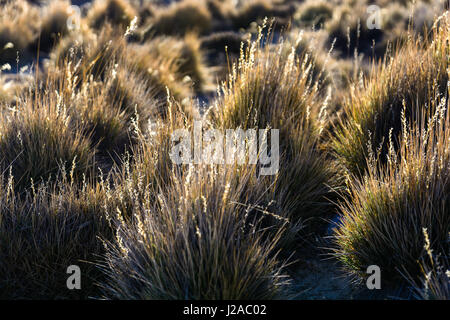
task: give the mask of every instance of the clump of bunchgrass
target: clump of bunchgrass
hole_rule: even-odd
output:
[[[160,57],[174,64],[176,75],[180,82],[185,82],[189,81],[184,77],[189,77],[192,82],[195,91],[200,92],[210,83],[209,72],[204,61],[204,55],[200,47],[201,44],[198,38],[195,34],[189,33],[180,39],[168,37],[154,38],[147,47],[149,51],[145,52],[156,59]]]
[[[124,29],[129,26],[132,21],[137,15],[134,9],[127,0],[96,0],[93,5],[90,9],[88,13],[87,19],[90,25],[91,26],[97,29],[101,28],[105,23],[109,23],[120,28]]]
[[[386,165],[380,164],[376,154],[370,154],[367,161],[369,169],[367,175],[361,180],[356,178],[349,182],[349,195],[340,206],[342,214],[335,233],[336,255],[350,273],[362,277],[366,277],[365,271],[369,265],[378,265],[381,269],[385,283],[405,282],[402,273],[407,275],[416,281],[422,276],[419,263],[426,253],[423,247],[424,242],[435,252],[449,252],[448,232],[450,225],[449,207],[450,203],[450,115],[446,98],[439,98],[428,111],[418,110],[422,115],[416,117],[416,121],[409,123],[405,115],[406,107],[402,111],[402,128],[398,153],[394,146],[392,130],[388,136],[389,146]],[[424,238],[423,227],[428,230],[427,239]]]
[[[11,63],[15,65],[18,57],[22,61],[31,60],[34,53],[30,52],[30,46],[36,37],[37,32],[39,28],[39,10],[35,7],[22,0],[18,0],[9,2],[3,5],[0,12],[0,64]]]
[[[237,7],[232,17],[232,20],[235,28],[248,28],[252,22],[259,24],[261,24],[265,18],[274,19],[275,22],[274,27],[280,27],[287,26],[290,18],[295,12],[295,6],[277,3],[267,0],[250,0],[242,3],[242,5]]]
[[[129,128],[137,110],[141,110],[142,105],[128,106],[127,110],[123,104],[123,97],[121,92],[116,92],[117,89],[113,87],[117,82],[117,67],[112,66],[107,68],[108,80],[102,81],[97,81],[91,76],[87,75],[79,81],[71,85],[64,81],[58,85],[65,94],[65,95],[72,121],[89,140],[92,147],[98,151],[97,159],[99,166],[103,161],[105,165],[111,156],[116,152],[123,152],[128,141]],[[55,71],[58,73],[69,75],[76,72],[70,61],[62,68]],[[144,119],[146,114],[143,114]]]
[[[127,61],[118,54],[105,68],[102,79],[87,71],[81,70],[88,64],[82,60],[70,60],[66,57],[66,61],[48,69],[45,80],[60,92],[70,115],[72,123],[88,138],[92,146],[97,152],[97,165],[108,169],[112,164],[113,160],[118,160],[123,152],[134,143],[132,133],[135,123],[144,124],[151,118],[156,118],[163,114],[162,103],[157,98],[157,93],[133,67],[128,65]]]
[[[320,138],[326,123],[327,99],[321,100],[319,83],[312,80],[312,62],[308,55],[298,56],[295,51],[295,44],[288,56],[281,54],[286,47],[282,42],[273,48],[262,44],[267,41],[260,28],[259,38],[250,44],[247,50],[242,52],[238,65],[233,66],[228,79],[221,87],[218,100],[210,112],[213,122],[221,128],[262,129],[279,129],[279,151],[280,159],[278,172],[273,176],[261,178],[261,183],[266,184],[271,191],[269,201],[275,204],[275,212],[292,222],[290,226],[296,231],[296,225],[305,218],[322,216],[327,212],[330,202],[326,199],[332,195],[330,187],[333,183],[333,166],[326,163],[325,154],[320,151]]]
[[[415,31],[420,34],[423,34],[425,30],[429,30],[433,25],[436,18],[443,14],[447,10],[449,9],[447,1],[435,0],[420,0],[418,1],[414,1],[409,4],[410,17],[410,21]]]
[[[166,118],[150,122],[147,127],[135,127],[135,133],[138,137],[138,144],[134,147],[133,158],[126,157],[114,180],[115,187],[115,207],[111,206],[108,214],[117,231],[115,241],[106,243],[108,252],[103,270],[108,277],[103,286],[107,298],[133,299],[269,299],[283,296],[287,283],[282,272],[283,264],[277,260],[276,246],[282,230],[276,232],[269,238],[264,236],[264,230],[259,227],[259,217],[250,214],[264,193],[264,186],[254,187],[252,193],[246,192],[248,184],[254,183],[254,167],[243,168],[198,164],[175,164],[171,158],[173,143],[171,136],[177,129],[192,129],[193,119],[183,112],[183,108],[169,96]]]
[[[296,13],[293,19],[297,22],[302,26],[313,28],[319,28],[323,27],[324,23],[332,18],[333,12],[333,5],[326,1],[306,1],[298,8]]]
[[[333,139],[333,147],[341,163],[348,173],[362,175],[366,169],[366,158],[370,152],[375,152],[380,147],[383,162],[387,151],[386,139],[392,127],[394,140],[398,135],[401,128],[401,111],[405,104],[407,108],[405,112],[408,119],[421,114],[416,112],[416,107],[425,105],[431,97],[437,94],[446,94],[448,77],[448,54],[449,50],[448,39],[448,18],[445,14],[433,28],[431,39],[424,41],[425,45],[417,40],[410,39],[409,43],[397,51],[394,57],[387,56],[384,63],[374,69],[368,79],[363,83],[354,86],[349,99],[344,108],[344,116],[335,133],[336,135]],[[368,141],[372,145],[372,150],[367,149]]]
[[[200,34],[205,34],[210,32],[212,27],[212,18],[205,1],[200,1],[184,0],[180,2],[176,2],[165,8],[161,8],[155,11],[154,17],[150,20],[150,24],[144,36],[146,38],[152,35],[184,35],[189,32],[196,32]]]
[[[115,30],[111,26],[107,26],[97,33],[93,32],[90,28],[84,27],[77,31],[71,33],[62,39],[52,51],[51,55],[51,67],[59,67],[64,66],[67,62],[71,62],[74,66],[79,65],[76,69],[76,75],[80,80],[88,78],[90,74],[96,79],[104,79],[105,73],[110,65],[116,63],[120,58],[125,56],[123,51],[126,51],[126,41],[123,32]]]
[[[13,74],[8,75],[3,73],[3,71],[8,71],[12,68],[9,64],[5,64],[2,66],[0,66],[0,105],[7,106],[15,105],[19,98],[25,90],[29,87],[33,80],[31,75],[29,73],[25,73],[26,70],[22,69],[17,77]],[[23,68],[28,69],[28,66]]]
[[[287,284],[283,270],[283,264],[276,259],[275,247],[279,236],[274,236],[267,240],[263,239],[263,232],[246,223],[245,217],[251,206],[240,202],[244,193],[243,186],[244,182],[237,183],[230,171],[199,166],[192,166],[184,176],[177,177],[167,192],[145,192],[131,207],[132,217],[127,219],[120,211],[114,213],[117,229],[115,242],[108,244],[107,267],[105,271],[109,278],[104,286],[106,297],[128,299],[270,299],[282,297]],[[244,181],[246,177],[241,175],[240,180]]]
[[[45,52],[49,52],[53,46],[59,42],[59,40],[69,32],[68,22],[69,18],[73,13],[70,7],[70,1],[63,0],[59,0],[50,2],[49,5],[44,7],[42,13],[43,17],[40,26],[40,31],[39,36],[37,40],[39,42],[36,46],[40,50]]]
[[[159,192],[165,192],[172,186],[172,180],[179,177],[172,172],[181,173],[180,169],[175,166],[170,157],[173,144],[171,139],[171,135],[175,130],[183,128],[189,129],[192,124],[193,118],[191,113],[184,113],[184,107],[170,96],[170,92],[167,91],[167,103],[164,112],[165,116],[161,118],[152,118],[145,122],[135,121],[133,124],[133,135],[137,143],[132,147],[131,154],[127,153],[122,158],[121,165],[116,168],[114,179],[115,186],[120,195],[118,205],[125,215],[128,211],[133,202],[132,199],[139,195],[143,191],[142,187],[146,186],[145,190],[150,190],[154,197]]]
[[[197,69],[189,69],[187,62],[199,62],[198,60],[188,61],[181,55],[186,45],[182,42],[174,40],[159,37],[142,45],[134,45],[129,47],[134,56],[132,66],[139,76],[141,76],[154,91],[156,96],[162,101],[166,100],[167,94],[166,88],[169,88],[171,95],[180,101],[184,99],[192,96],[194,87],[193,79],[185,72],[191,73],[200,70],[203,66],[198,64],[189,66]],[[180,69],[180,66],[185,68],[183,73]],[[194,59],[202,59],[199,55]],[[168,49],[163,52],[162,48]]]
[[[228,62],[236,60],[239,58],[241,50],[241,43],[244,43],[244,50],[247,44],[244,40],[245,38],[243,34],[231,31],[225,32],[216,32],[201,38],[201,48],[205,55],[209,65],[213,66],[217,69],[215,73],[220,80],[225,78],[229,70]]]
[[[69,168],[76,163],[74,175],[80,179],[82,173],[86,172],[93,164],[94,151],[90,146],[89,140],[84,136],[79,128],[72,123],[70,114],[57,93],[52,94],[38,93],[34,97],[30,94],[17,103],[17,107],[9,110],[3,110],[0,125],[0,159],[2,170],[11,170],[16,180],[16,186],[21,188],[30,185],[31,179],[37,183],[50,179],[54,179],[58,171],[62,168]]]
[[[120,105],[122,111],[133,116],[137,109],[141,121],[147,121],[148,116],[156,114],[158,110],[164,112],[160,107],[166,103],[167,88],[176,99],[181,101],[192,96],[195,89],[200,90],[209,82],[208,70],[204,64],[201,50],[197,38],[190,34],[183,39],[160,37],[155,38],[143,44],[126,42],[127,36],[109,27],[105,27],[98,36],[88,31],[63,39],[52,55],[52,66],[63,65],[71,61],[78,66],[75,72],[81,83],[90,79],[103,82],[110,90],[111,104]]]
[[[105,251],[99,236],[110,240],[112,233],[104,214],[104,207],[110,200],[106,184],[94,186],[87,182],[78,187],[78,183],[73,180],[74,168],[66,173],[62,172],[57,184],[34,184],[26,193],[19,195],[14,192],[14,178],[3,173],[0,182],[0,298],[5,299],[87,299],[99,295],[97,283],[101,281],[102,275],[95,265]],[[66,284],[69,274],[67,273],[68,267],[74,265],[79,266],[81,273],[81,290],[69,290]]]
[[[214,31],[220,31],[229,30],[232,26],[232,22],[231,20],[235,11],[235,6],[232,0],[206,0],[206,4],[211,14],[212,18],[212,27]]]
[[[379,48],[378,45],[382,42],[384,34],[386,31],[379,26],[372,29],[368,28],[367,23],[369,16],[367,12],[367,6],[364,0],[358,0],[351,3],[346,3],[336,8],[331,19],[325,23],[325,29],[329,35],[329,44],[334,43],[335,50],[340,53],[342,57],[352,57],[356,52],[371,56],[373,53],[383,56],[385,48]]]
[[[413,292],[417,298],[427,300],[450,300],[450,284],[449,253],[439,252],[436,253],[431,247],[429,236],[426,228],[423,229],[425,241],[424,249],[426,250],[426,254],[424,256],[419,262],[420,268],[422,272],[422,277],[421,281],[414,280],[406,274],[405,277],[412,285]],[[450,232],[449,237],[448,241],[450,241]]]

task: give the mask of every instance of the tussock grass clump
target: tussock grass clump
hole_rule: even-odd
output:
[[[37,91],[32,94],[31,101],[36,98],[46,98],[43,103],[55,100],[58,105],[56,111],[51,108],[49,112],[58,112],[63,109],[66,126],[83,140],[87,142],[91,153],[95,155],[95,166],[106,168],[110,167],[111,157],[117,152],[122,152],[129,141],[128,136],[129,126],[131,122],[132,115],[128,114],[121,108],[120,99],[115,100],[111,93],[114,80],[114,73],[109,69],[109,80],[104,82],[97,80],[90,74],[82,75],[82,64],[75,61],[66,61],[48,69],[41,80],[44,84],[41,89],[33,88]]]
[[[426,253],[419,263],[420,268],[422,273],[422,277],[421,281],[417,281],[406,275],[405,278],[412,284],[414,293],[417,298],[427,300],[450,300],[450,267],[448,263],[449,261],[450,251],[446,253],[444,252],[433,252],[430,242],[427,229],[423,229],[425,241],[424,247]],[[449,241],[450,239],[450,232],[449,234]]]
[[[88,13],[87,18],[90,26],[97,29],[101,28],[105,23],[109,23],[113,25],[121,28],[125,28],[129,26],[131,22],[137,15],[136,11],[130,4],[127,0],[96,0],[93,4]]]
[[[116,106],[125,116],[128,124],[134,120],[142,122],[146,122],[151,118],[163,114],[163,103],[157,99],[158,92],[153,86],[148,84],[144,76],[140,75],[131,67],[121,63],[108,66],[108,72],[111,76],[106,80],[106,89],[108,89],[108,98],[110,106]]]
[[[187,78],[183,79],[187,76],[192,80],[193,89],[198,92],[202,91],[210,82],[209,73],[204,61],[204,55],[200,47],[201,43],[197,36],[195,34],[189,33],[180,39],[168,37],[160,37],[153,39],[148,47],[147,53],[156,60],[158,57],[162,57],[168,61],[172,61],[176,70],[177,80],[181,81],[188,82]]]
[[[232,26],[232,18],[235,11],[235,6],[232,0],[206,0],[207,7],[210,12],[213,19],[213,27],[214,31],[225,30],[229,30]]]
[[[10,77],[0,72],[0,106],[11,106],[16,104],[19,98],[23,93],[29,87],[33,80],[31,76],[22,72],[19,77],[14,77],[10,78]]]
[[[174,164],[170,156],[174,144],[171,137],[175,130],[183,128],[190,129],[194,119],[198,119],[200,115],[194,115],[194,112],[186,112],[189,108],[176,101],[168,92],[167,103],[164,117],[151,118],[144,122],[137,119],[132,126],[132,137],[135,143],[131,146],[130,151],[125,152],[112,171],[112,177],[114,188],[114,196],[115,200],[111,205],[113,216],[116,209],[120,211],[124,217],[129,218],[133,215],[132,208],[137,203],[142,203],[143,199],[148,198],[153,202],[157,201],[158,193],[170,193],[174,182],[184,175],[184,166]]]
[[[184,113],[185,108],[168,93],[167,104],[165,113],[165,117],[153,118],[146,122],[140,122],[136,121],[133,127],[135,137],[137,142],[132,148],[131,157],[128,153],[123,156],[121,165],[117,168],[113,177],[116,189],[120,193],[118,205],[123,214],[127,216],[133,203],[137,200],[136,196],[143,197],[144,190],[150,190],[155,200],[156,196],[159,192],[169,192],[174,179],[178,179],[178,174],[182,174],[182,166],[179,167],[173,164],[170,156],[173,143],[171,139],[171,134],[176,130],[182,128],[190,128],[194,119],[191,113]],[[146,185],[145,189],[141,188]]]
[[[37,40],[39,43],[35,45],[37,51],[38,46],[41,51],[48,52],[52,49],[51,48],[57,44],[61,38],[69,32],[68,24],[68,20],[72,12],[70,6],[70,1],[63,0],[59,0],[50,2],[48,6],[44,7],[43,17],[41,21],[40,30],[39,36]]]
[[[187,34],[182,39],[167,37],[157,37],[141,45],[133,45],[128,48],[133,54],[133,60],[128,63],[135,72],[146,81],[147,85],[153,90],[158,99],[165,102],[167,98],[167,87],[172,97],[179,101],[193,96],[194,92],[200,92],[208,88],[210,80],[209,70],[206,66],[198,38],[193,34]]]
[[[264,18],[275,18],[275,27],[282,27],[287,25],[291,16],[295,13],[295,6],[287,4],[274,3],[268,0],[252,0],[243,2],[242,6],[236,8],[232,18],[233,23],[236,28],[247,28],[253,22],[262,23]]]
[[[138,75],[142,76],[145,81],[156,91],[154,91],[159,100],[165,101],[167,97],[167,87],[172,95],[180,101],[191,96],[193,91],[193,86],[192,79],[178,73],[178,67],[182,59],[176,52],[169,51],[159,55],[158,45],[166,42],[163,38],[157,38],[143,45],[135,45],[131,47],[134,57],[134,61],[133,65]]]
[[[400,26],[403,32],[408,29],[409,17],[410,13],[405,6],[397,2],[387,3],[385,7],[383,7],[381,12],[382,22],[382,27],[383,27],[389,30],[394,30],[398,26]]]
[[[346,170],[352,174],[363,174],[366,168],[366,158],[370,152],[376,153],[376,150],[380,148],[382,162],[386,159],[387,147],[385,138],[393,127],[393,136],[395,140],[401,130],[401,111],[406,104],[406,118],[411,118],[418,114],[416,108],[425,105],[431,97],[439,94],[443,95],[447,94],[448,68],[449,64],[448,55],[449,51],[448,38],[448,16],[442,16],[441,22],[434,27],[432,39],[424,42],[429,43],[428,47],[412,40],[405,46],[399,49],[393,58],[387,57],[384,63],[377,68],[362,87],[356,87],[352,92],[349,100],[344,109],[345,114],[333,140],[333,147],[338,157]],[[373,150],[368,150],[366,145],[370,142]]]
[[[410,3],[410,10],[412,15],[411,19],[414,29],[417,33],[422,33],[426,30],[431,28],[434,22],[438,16],[442,15],[445,11],[449,9],[449,5],[448,1],[432,0],[420,0],[416,2]]]
[[[383,273],[383,281],[394,283],[398,281],[405,281],[402,275],[406,274],[416,281],[423,276],[418,262],[426,255],[425,242],[433,252],[449,252],[448,234],[450,229],[450,216],[449,212],[450,198],[450,116],[447,99],[443,98],[435,102],[434,111],[427,119],[425,111],[417,111],[422,113],[421,120],[409,124],[403,109],[402,131],[398,154],[395,150],[392,136],[389,137],[390,143],[387,166],[377,164],[375,155],[368,157],[369,170],[364,180],[354,179],[349,184],[349,196],[341,206],[342,216],[335,233],[336,253],[349,272],[362,277],[366,276],[365,271],[369,265],[378,265]],[[428,230],[427,239],[424,238],[423,227]],[[423,260],[430,269],[430,261]],[[448,259],[443,265],[448,266]]]
[[[244,51],[248,43],[244,41],[244,35],[231,31],[226,32],[216,32],[201,38],[201,48],[205,54],[209,65],[217,66],[217,74],[219,75],[219,79],[221,79],[227,75],[229,70],[228,61],[233,61],[239,58],[241,50],[241,43],[244,43]]]
[[[166,86],[173,96],[180,100],[192,96],[195,84],[200,89],[207,79],[207,70],[203,63],[203,59],[197,38],[192,34],[187,35],[182,39],[159,37],[151,39],[143,44],[127,43],[126,38],[123,33],[106,26],[98,35],[94,34],[87,30],[79,35],[74,35],[61,41],[60,45],[53,51],[52,58],[55,64],[63,64],[68,61],[81,62],[76,75],[83,79],[88,79],[91,74],[95,80],[110,81],[110,69],[116,65],[118,77],[115,87],[120,92],[133,93],[133,90],[124,88],[137,81],[143,83],[150,95],[154,96],[161,101],[167,101]],[[126,78],[120,76],[120,70],[127,73],[131,79],[128,85]],[[136,89],[137,95],[143,95],[143,90]]]
[[[275,212],[292,221],[292,228],[303,218],[322,216],[327,210],[329,203],[327,199],[331,194],[329,185],[333,185],[333,166],[326,163],[324,154],[319,149],[320,136],[326,122],[326,102],[320,100],[319,93],[319,83],[311,81],[311,62],[307,56],[298,57],[295,53],[295,45],[288,56],[282,55],[284,44],[280,44],[273,49],[269,46],[263,47],[264,38],[260,30],[260,35],[242,55],[237,66],[233,66],[229,78],[221,88],[220,97],[210,112],[214,123],[221,128],[241,128],[245,130],[252,128],[263,129],[279,129],[280,155],[279,171],[276,175],[267,179],[266,183],[277,206]]]
[[[61,104],[57,95],[40,96],[36,98],[29,97],[19,102],[17,108],[10,111],[3,110],[0,125],[0,142],[1,164],[2,170],[10,170],[16,180],[15,186],[22,188],[30,185],[31,179],[37,183],[49,179],[53,179],[61,168],[69,169],[72,165],[76,163],[74,175],[80,179],[80,174],[92,167],[94,153],[87,138],[71,123],[70,115]]]
[[[334,47],[338,50],[342,57],[351,57],[357,52],[370,56],[374,53],[379,56],[383,56],[385,49],[383,39],[386,30],[382,29],[368,29],[366,22],[370,14],[366,13],[367,6],[364,0],[356,0],[338,7],[334,12],[332,19],[326,22],[325,29],[329,34],[329,44],[334,43]]]
[[[194,84],[200,88],[208,79],[207,70],[203,63],[202,53],[197,38],[193,35],[186,35],[185,40],[179,40],[171,38],[157,37],[143,44],[128,44],[122,32],[118,32],[109,27],[105,27],[97,36],[88,30],[64,39],[53,51],[52,56],[53,65],[63,65],[72,60],[74,65],[79,64],[75,74],[81,79],[88,79],[92,75],[96,81],[111,82],[111,98],[115,100],[114,104],[122,105],[126,110],[127,114],[134,113],[136,104],[142,120],[146,121],[147,115],[154,114],[156,100],[160,106],[166,102],[168,88],[172,95],[180,100],[192,96],[194,89]],[[137,86],[133,89],[131,85]],[[114,73],[114,77],[110,76]]]
[[[370,67],[362,63],[360,59],[351,60],[341,59],[333,54],[333,47],[327,47],[326,39],[327,35],[323,30],[311,31],[297,30],[293,29],[287,36],[287,40],[295,48],[295,52],[298,57],[308,59],[309,69],[309,81],[316,84],[319,89],[319,94],[322,98],[327,97],[327,111],[328,117],[324,132],[330,132],[335,124],[338,117],[342,111],[344,102],[351,85],[360,80],[363,75],[367,73]],[[291,50],[288,46],[282,53],[287,57],[291,54]]]
[[[94,41],[95,37],[94,32],[93,34],[92,29],[84,25],[82,25],[80,29],[75,32],[70,33],[61,38],[59,42],[53,47],[49,55],[50,60],[53,64],[58,65],[62,65],[69,56],[71,60],[79,60],[82,58],[89,43]]]
[[[205,62],[204,55],[201,49],[201,43],[197,36],[193,34],[189,34],[184,37],[183,42],[184,45],[180,49],[180,62],[178,68],[178,72],[182,75],[187,75],[192,79],[194,88],[195,91],[200,92],[204,90],[211,82],[209,72]]]
[[[82,61],[67,61],[49,70],[46,75],[47,86],[57,90],[61,95],[61,99],[70,114],[70,120],[74,127],[84,135],[90,142],[91,147],[97,151],[96,157],[97,165],[107,169],[112,165],[113,160],[119,160],[120,155],[125,151],[135,142],[132,132],[136,125],[146,124],[150,118],[155,118],[164,113],[162,105],[151,86],[122,60],[114,60],[106,66],[103,79],[99,79],[90,73],[83,74],[80,69],[84,67]],[[77,62],[74,66],[72,62]]]
[[[52,51],[51,58],[52,63],[49,69],[56,68],[64,69],[70,62],[74,76],[78,76],[80,85],[85,81],[95,80],[110,84],[105,87],[113,87],[117,92],[113,92],[112,99],[119,102],[115,104],[122,104],[134,112],[134,107],[138,100],[142,100],[145,95],[144,91],[151,95],[152,90],[151,85],[146,83],[139,74],[136,61],[127,54],[127,50],[132,50],[132,46],[128,47],[123,33],[114,31],[111,27],[105,27],[99,34],[95,34],[89,28],[82,28],[78,34],[74,33],[62,39],[58,46]],[[133,89],[136,93],[136,97],[132,97]],[[141,115],[145,113],[144,110],[140,110]],[[135,88],[129,88],[133,84]],[[121,94],[117,95],[119,91]]]
[[[150,22],[149,28],[146,32],[145,39],[154,34],[159,35],[184,35],[189,32],[196,32],[199,34],[206,34],[210,32],[212,27],[212,17],[205,1],[182,0],[184,1],[176,2],[165,8],[161,8],[155,12],[155,17]]]
[[[140,26],[146,25],[149,21],[149,20],[155,16],[155,10],[156,12],[155,4],[151,2],[144,2],[139,8],[137,11],[139,15],[139,17],[138,22]]]
[[[231,32],[218,32],[202,38],[202,46],[209,54],[210,51],[223,53],[227,52],[230,54],[235,54],[237,59],[240,53],[241,43],[244,42],[244,36],[240,33],[229,31]]]
[[[62,174],[57,187],[45,184],[37,186],[21,196],[14,193],[14,180],[11,176],[7,182],[3,175],[1,179],[0,192],[0,298],[6,299],[86,299],[100,294],[95,284],[103,277],[94,264],[105,251],[99,236],[110,240],[112,233],[103,212],[103,207],[108,200],[106,186],[94,187],[86,183],[78,190],[71,178],[72,173]],[[66,286],[68,276],[66,272],[69,265],[78,265],[81,270],[81,290],[68,290]]]
[[[126,145],[129,141],[128,137],[129,127],[136,112],[140,109],[138,105],[133,106],[133,112],[122,105],[123,99],[120,95],[121,93],[114,94],[115,89],[113,87],[117,78],[116,69],[111,68],[107,70],[109,75],[107,82],[95,81],[92,76],[84,79],[79,83],[75,81],[71,84],[64,81],[58,85],[62,90],[66,90],[64,99],[69,107],[69,112],[71,115],[71,120],[83,135],[89,139],[91,146],[99,152],[98,156],[107,162],[109,157],[115,152],[120,152],[124,150]],[[67,64],[65,67],[56,71],[65,75],[75,71],[71,64]],[[56,81],[60,77],[56,76]]]
[[[333,5],[326,1],[306,1],[298,8],[294,18],[295,21],[298,21],[301,26],[314,27],[315,29],[323,27],[324,23],[332,18],[333,14]]]
[[[61,39],[57,46],[53,49],[51,55],[52,63],[51,67],[63,67],[69,62],[75,66],[79,64],[75,71],[79,79],[88,79],[91,74],[96,79],[104,79],[108,67],[112,64],[116,63],[126,49],[126,41],[122,33],[109,26],[105,26],[98,34],[93,32],[91,28],[82,27],[80,31],[71,33],[67,36]]]
[[[139,142],[135,147],[133,159],[126,158],[121,170],[116,177],[115,186],[116,209],[109,214],[117,230],[115,241],[108,243],[107,265],[102,266],[108,277],[103,286],[106,297],[125,299],[269,299],[283,296],[287,282],[282,272],[283,266],[276,258],[276,247],[281,231],[276,232],[268,240],[259,224],[259,217],[250,214],[265,191],[264,186],[253,187],[253,193],[246,192],[247,185],[254,183],[254,167],[239,168],[235,167],[200,165],[175,165],[169,157],[173,143],[170,135],[177,129],[183,128],[192,129],[192,119],[170,98],[167,117],[163,120],[152,122],[150,127],[137,130]],[[255,202],[255,206],[247,205]]]
[[[295,54],[302,59],[307,59],[310,67],[308,76],[310,77],[310,82],[316,84],[320,91],[326,94],[329,87],[335,79],[335,74],[338,70],[333,64],[334,60],[331,54],[331,50],[326,51],[323,41],[323,34],[316,32],[305,32],[302,30],[298,33],[293,32],[288,38],[292,43],[295,48]],[[289,47],[282,53],[287,57],[291,52]]]
[[[30,60],[33,56],[29,49],[36,36],[39,25],[39,10],[35,7],[22,0],[18,0],[3,4],[0,13],[0,58],[1,64],[7,63],[16,64],[17,52],[21,61]]]
[[[269,241],[263,239],[261,231],[252,232],[252,228],[247,232],[244,218],[247,211],[247,206],[238,202],[243,193],[242,184],[235,184],[228,173],[219,168],[219,172],[206,168],[192,167],[183,178],[174,179],[170,192],[158,192],[156,201],[150,200],[155,196],[147,191],[139,202],[134,202],[132,209],[133,216],[129,224],[118,212],[116,241],[108,246],[107,259],[109,280],[105,286],[106,297],[128,299],[269,299],[281,297],[287,282],[283,273],[283,265],[277,261],[275,247],[278,238],[274,237]]]

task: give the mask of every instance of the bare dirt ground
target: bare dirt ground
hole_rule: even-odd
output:
[[[356,283],[343,271],[342,266],[335,258],[330,255],[330,250],[324,248],[330,248],[330,244],[331,225],[327,225],[322,236],[305,244],[296,254],[293,258],[296,262],[290,268],[290,274],[293,280],[293,288],[295,299],[304,300],[360,300],[401,299],[410,298],[400,289],[387,288],[381,280],[381,290],[369,290],[364,283]]]
[[[340,270],[340,266],[335,260],[324,257],[313,257],[302,263],[299,269],[292,276],[294,280],[294,289],[297,295],[296,299],[305,300],[318,300],[323,299],[327,300],[368,299],[378,299],[382,298],[379,293],[369,290],[362,285],[355,284]]]

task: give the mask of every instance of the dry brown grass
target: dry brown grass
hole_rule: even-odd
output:
[[[404,103],[407,107],[406,116],[409,120],[417,114],[416,109],[425,105],[430,98],[438,94],[446,94],[448,77],[448,40],[447,17],[443,16],[440,26],[436,26],[432,31],[431,39],[424,41],[411,40],[392,57],[388,56],[382,64],[376,68],[362,86],[355,86],[351,93],[350,98],[344,109],[344,116],[336,132],[336,136],[333,141],[333,146],[339,159],[346,170],[352,174],[363,174],[366,168],[366,158],[369,152],[376,153],[376,149],[381,148],[381,161],[385,161],[387,151],[386,140],[392,127],[394,139],[398,136],[401,128],[401,112]],[[368,150],[366,145],[370,142],[373,150]]]
[[[416,117],[416,121],[409,121],[406,117],[406,105],[402,112],[402,129],[399,138],[399,152],[395,150],[393,132],[389,136],[389,149],[386,167],[376,162],[376,154],[371,154],[367,159],[369,170],[364,179],[353,179],[349,184],[349,196],[341,205],[342,217],[335,234],[336,254],[344,264],[348,271],[364,278],[366,269],[370,265],[377,265],[382,269],[384,282],[405,281],[401,274],[406,274],[416,281],[422,276],[419,264],[425,253],[423,228],[428,229],[429,245],[433,251],[446,253],[449,249],[448,232],[450,225],[449,205],[450,185],[450,117],[447,98],[437,96],[437,100],[430,102],[434,107],[427,110],[416,110],[422,115]],[[429,260],[423,260],[427,270],[432,267]],[[444,265],[449,266],[446,259]]]
[[[36,37],[37,31],[39,27],[39,10],[35,7],[22,0],[17,0],[19,1],[10,2],[5,5],[2,5],[2,9],[0,13],[0,60],[2,63],[11,63],[16,64],[17,52],[19,52],[19,58],[22,60],[30,60],[36,52],[32,53],[29,52],[29,47]]]
[[[105,251],[99,236],[110,239],[112,234],[102,208],[110,201],[106,185],[84,183],[80,188],[72,178],[72,172],[61,173],[57,185],[37,184],[25,194],[20,195],[14,192],[15,180],[10,176],[7,181],[5,176],[1,178],[0,195],[0,298],[5,299],[85,299],[100,295],[96,283],[103,278],[95,265]],[[74,291],[64,290],[67,278],[66,270],[69,265],[77,265],[81,267],[82,289]]]
[[[169,7],[160,9],[155,12],[154,19],[150,20],[150,24],[146,33],[148,37],[154,34],[159,35],[183,35],[189,32],[196,32],[200,34],[208,33],[212,27],[212,18],[205,1],[182,0],[184,1],[172,3]]]
[[[128,0],[95,0],[92,7],[88,13],[87,20],[89,21],[89,25],[95,28],[101,28],[105,23],[109,23],[115,26],[123,29],[129,26],[132,20],[137,16],[137,12],[135,10],[130,4]]]
[[[230,71],[229,77],[220,90],[220,97],[210,112],[214,123],[221,128],[241,128],[245,130],[253,128],[266,129],[279,129],[280,157],[279,171],[275,176],[261,178],[261,183],[265,184],[270,191],[268,201],[274,202],[274,212],[290,220],[293,233],[305,218],[323,216],[329,208],[330,203],[327,198],[333,196],[330,187],[334,184],[333,166],[325,163],[326,155],[320,151],[319,143],[321,134],[327,122],[326,97],[323,101],[319,95],[320,83],[312,81],[312,62],[307,55],[298,56],[295,51],[295,47],[286,47],[292,52],[287,56],[280,53],[286,48],[282,42],[274,48],[262,47],[263,37],[262,30],[258,39],[251,43],[246,51],[242,53],[240,60]]]
[[[68,20],[72,12],[70,6],[70,1],[65,0],[51,1],[48,6],[45,7],[42,14],[44,16],[41,20],[38,46],[40,50],[46,52],[50,52],[51,48],[58,43],[61,38],[69,32],[68,24]]]

